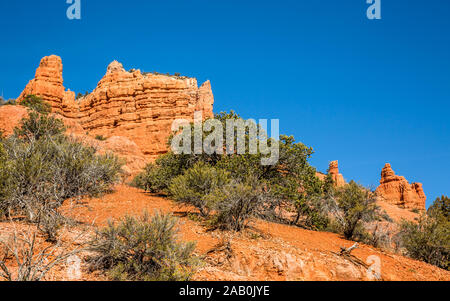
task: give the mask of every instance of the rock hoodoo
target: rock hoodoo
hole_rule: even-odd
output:
[[[342,174],[339,173],[338,161],[331,161],[329,165],[329,173],[332,177],[334,183],[336,187],[341,187],[345,185],[346,183]]]
[[[212,117],[214,99],[209,80],[199,87],[196,79],[192,78],[154,74],[143,74],[138,70],[128,73],[119,62],[115,61],[108,66],[106,73],[92,93],[75,101],[75,93],[63,87],[62,62],[60,57],[53,55],[41,60],[34,79],[30,81],[18,99],[19,103],[26,95],[33,94],[39,96],[50,103],[54,111],[67,119],[77,121],[90,136],[102,135],[106,137],[118,136],[127,138],[135,143],[149,161],[155,158],[159,155],[167,151],[167,139],[171,133],[172,122],[177,119],[193,120],[195,111],[202,111],[204,118]]]
[[[63,85],[62,67],[62,62],[60,57],[53,55],[45,57],[41,60],[39,67],[36,71],[35,78],[30,81],[21,94],[18,99],[20,101],[26,96],[32,94],[37,95],[49,102],[56,111],[60,110],[64,101],[67,100],[75,101],[75,93],[70,91],[71,90],[66,91]]]
[[[342,174],[339,173],[338,161],[331,161],[329,165],[328,174],[332,177],[334,184],[334,186],[338,188],[341,187],[345,186],[346,183]],[[325,180],[327,175],[326,175],[322,173],[317,173],[316,176],[323,181]]]
[[[403,176],[397,176],[392,169],[390,164],[387,163],[383,169],[381,175],[380,186],[376,190],[376,192],[380,198],[386,202],[397,206],[401,208],[425,210],[426,197],[423,190],[421,183],[414,183],[410,184]]]

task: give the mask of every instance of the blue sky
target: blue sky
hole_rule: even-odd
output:
[[[365,0],[296,0],[260,1],[138,0],[116,1],[82,0],[82,20],[69,21],[66,16],[66,0],[32,1],[0,1],[0,89],[6,98],[16,98],[33,75],[40,59],[45,55],[56,54],[63,58],[65,87],[77,92],[91,91],[104,74],[108,64],[115,59],[123,63],[126,69],[137,68],[143,71],[176,72],[197,78],[201,81],[211,80],[216,100],[215,112],[233,109],[246,118],[280,118],[280,131],[316,149],[312,164],[324,172],[331,160],[339,160],[341,171],[347,180],[354,179],[366,186],[376,187],[382,167],[389,161],[398,175],[404,175],[408,180],[422,182],[430,204],[438,195],[450,193],[450,123],[448,119],[450,108],[450,0],[382,0],[382,20],[367,20]]]

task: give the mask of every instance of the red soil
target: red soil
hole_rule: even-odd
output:
[[[366,269],[371,264],[370,255],[380,259],[380,280],[401,280],[446,281],[450,280],[450,272],[443,270],[431,265],[364,245],[352,252],[352,260],[339,255],[340,247],[348,247],[354,244],[335,234],[324,232],[314,232],[294,227],[257,220],[253,222],[250,228],[240,233],[223,232],[218,230],[210,231],[199,222],[189,217],[188,213],[196,212],[192,208],[180,206],[168,199],[144,193],[143,191],[120,184],[113,193],[100,198],[82,200],[82,205],[68,202],[63,207],[64,211],[79,220],[101,227],[105,225],[109,219],[116,221],[126,215],[141,215],[145,209],[151,213],[155,210],[173,214],[180,218],[180,239],[197,242],[196,254],[202,258],[203,264],[192,280],[265,280],[269,281],[282,280],[371,280]],[[63,263],[54,268],[45,280],[67,280],[67,266]],[[98,272],[90,273],[83,262],[81,280],[107,280],[106,276]],[[81,229],[77,228],[64,232],[64,243],[71,249],[77,245],[70,239]],[[9,223],[0,223],[0,239],[4,239],[12,232],[13,226]],[[19,228],[29,232],[34,227],[18,224]],[[46,244],[40,236],[37,244],[41,248]],[[11,258],[6,264],[14,269],[16,265]],[[87,254],[83,253],[82,258]]]
[[[348,241],[333,233],[309,231],[295,227],[256,220],[250,229],[238,234],[219,231],[209,231],[199,222],[194,221],[188,217],[186,213],[196,211],[191,208],[180,206],[170,200],[153,195],[149,195],[138,189],[120,185],[113,194],[107,195],[102,198],[85,200],[87,206],[75,210],[77,216],[82,216],[84,221],[89,222],[94,221],[97,226],[105,225],[108,219],[118,220],[125,215],[139,215],[145,210],[150,211],[159,210],[172,213],[180,218],[180,227],[181,239],[197,242],[196,253],[204,258],[205,265],[194,275],[194,280],[367,280],[367,268],[344,258],[338,255],[341,246],[346,247],[352,246],[354,242]],[[431,265],[364,245],[363,244],[351,254],[367,265],[368,256],[378,256],[381,262],[381,280],[450,280],[450,272],[443,270]],[[220,248],[221,242],[230,242],[230,248]]]

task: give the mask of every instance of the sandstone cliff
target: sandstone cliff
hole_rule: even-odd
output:
[[[127,72],[119,62],[115,61],[108,66],[106,73],[92,93],[75,101],[75,93],[65,89],[63,85],[62,62],[60,57],[53,55],[41,60],[34,79],[30,81],[18,99],[19,103],[26,95],[33,94],[39,96],[50,103],[54,112],[60,114],[65,118],[79,123],[85,132],[91,136],[102,135],[106,137],[118,136],[127,138],[136,144],[147,160],[153,160],[159,155],[167,151],[167,140],[171,132],[172,122],[177,119],[193,120],[195,111],[202,111],[204,118],[213,117],[213,107],[214,99],[209,81],[198,87],[197,80],[193,78],[170,76],[155,74],[143,74],[139,71]]]
[[[98,154],[104,154],[108,152],[112,152],[121,158],[124,162],[123,170],[126,176],[132,176],[142,171],[148,162],[147,159],[137,145],[132,141],[125,137],[111,136],[104,141],[100,141],[87,135],[86,134],[82,126],[75,120],[66,118],[58,114],[53,114],[53,116],[63,121],[66,128],[66,134],[70,137],[78,141],[95,148]],[[13,133],[13,129],[20,124],[21,119],[28,116],[28,111],[26,107],[9,105],[7,106],[0,106],[0,132],[3,132],[7,137]]]
[[[407,180],[404,177],[395,175],[395,173],[392,169],[390,164],[386,164],[382,171],[381,175],[380,186],[376,190],[377,195],[384,201],[390,204],[395,205],[401,208],[412,209],[425,210],[426,197],[422,188],[422,183],[415,183],[409,184]]]
[[[65,89],[63,82],[63,65],[60,57],[53,55],[42,59],[35,75],[18,98],[19,103],[26,95],[33,94],[39,96],[50,103],[54,112],[60,115],[66,125],[70,127],[70,133],[103,151],[114,151],[127,160],[127,172],[134,174],[149,162],[167,151],[167,140],[171,132],[171,126],[174,120],[181,119],[192,121],[195,111],[201,111],[204,118],[212,117],[214,98],[209,80],[199,87],[195,78],[142,73],[138,70],[127,72],[119,62],[114,61],[107,68],[106,73],[92,93],[75,101],[75,92]],[[426,197],[420,183],[409,184],[404,177],[396,176],[388,163],[382,171],[382,177],[377,192],[382,200],[402,208],[424,210]],[[25,109],[11,107],[0,110],[0,127],[8,134],[19,120],[26,114]],[[329,167],[329,172],[337,188],[345,185],[344,177],[339,173],[338,162],[333,160]],[[92,138],[99,134],[109,139],[105,142],[99,142]],[[324,179],[326,175],[318,173],[319,178]]]

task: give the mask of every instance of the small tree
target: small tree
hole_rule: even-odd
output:
[[[193,166],[197,161],[189,155],[177,155],[171,152],[169,152],[156,159],[155,163],[151,163],[147,165],[143,172],[136,176],[132,183],[137,187],[153,193],[168,193],[170,183],[171,183],[174,178],[182,174],[186,170]]]
[[[41,114],[47,114],[51,113],[51,105],[46,102],[39,97],[34,95],[27,95],[20,103],[21,105],[29,108],[34,111],[35,111]]]
[[[266,194],[262,191],[262,187],[254,186],[242,183],[229,183],[207,196],[205,197],[210,200],[213,205],[215,214],[212,218],[212,224],[224,230],[242,231],[247,225],[250,218],[257,215],[258,211],[265,201],[269,200],[264,198]]]
[[[415,259],[421,260],[445,269],[449,270],[450,266],[450,222],[441,219],[428,216],[422,216],[418,223],[403,221],[400,232],[401,238],[401,244],[406,250],[407,255]]]
[[[95,139],[101,141],[106,141],[107,139],[107,138],[101,135],[96,135]]]
[[[418,222],[413,222],[403,221],[401,224],[401,229],[398,235],[400,239],[400,245],[406,249],[406,254],[415,259],[421,260],[426,262],[448,270],[450,269],[450,235],[449,204],[449,199],[443,195],[441,198],[437,198],[428,211],[428,213],[421,216]]]
[[[362,227],[362,222],[369,222],[375,220],[377,217],[378,208],[375,203],[375,197],[371,192],[361,187],[352,180],[349,184],[337,192],[337,204],[342,213],[342,214],[338,220],[342,227],[344,236],[346,239],[350,239],[354,238],[355,232],[358,227]]]
[[[14,129],[14,134],[8,138],[0,141],[1,150],[0,177],[6,177],[5,181],[0,184],[0,210],[4,214],[9,215],[16,214],[25,215],[28,221],[35,223],[47,236],[49,241],[54,241],[61,219],[57,210],[66,199],[85,196],[95,196],[110,190],[111,186],[119,180],[122,163],[114,156],[110,154],[98,156],[94,148],[85,146],[71,138],[64,136],[64,127],[62,121],[47,114],[42,114],[34,110],[30,110],[29,117],[22,119],[20,126]]]
[[[16,137],[30,141],[31,140],[38,140],[42,137],[51,138],[61,137],[64,133],[65,127],[63,123],[60,119],[40,113],[36,111],[30,111],[29,116],[22,119],[19,126],[14,129],[14,133]]]
[[[199,209],[202,216],[206,217],[213,206],[214,200],[209,195],[229,182],[229,174],[223,170],[212,167],[203,162],[199,162],[191,168],[187,170],[184,174],[173,179],[169,187],[170,194],[176,201],[194,206]]]
[[[433,204],[429,207],[428,211],[428,215],[436,217],[442,216],[444,218],[448,220],[450,219],[450,198],[446,196],[441,196],[435,200]]]
[[[16,100],[14,99],[5,100],[4,98],[0,97],[0,106],[7,105],[16,105]]]

